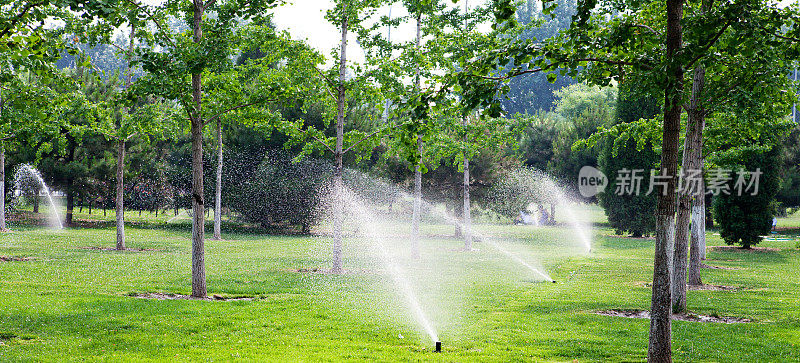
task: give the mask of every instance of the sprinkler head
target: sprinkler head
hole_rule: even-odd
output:
[[[435,344],[435,348],[434,352],[440,353],[441,351],[441,343],[440,341],[436,341]]]
[[[552,280],[552,283],[557,283],[557,281],[556,280]]]

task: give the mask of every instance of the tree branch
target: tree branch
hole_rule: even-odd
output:
[[[327,148],[330,152],[335,153],[335,151],[323,141],[318,138],[314,135],[313,134],[309,134],[311,137],[321,144]]]
[[[215,120],[224,114],[235,110],[251,106],[256,104],[274,101],[278,99],[269,99],[265,100],[257,101],[239,105],[228,109],[218,113],[205,121],[203,124],[205,125]]]
[[[7,27],[0,31],[0,38],[5,37],[16,25],[27,13],[30,10],[35,7],[45,4],[45,1],[34,3],[29,3],[22,9],[20,13],[14,16],[13,17]]]
[[[704,57],[710,48],[711,48],[730,26],[730,21],[728,21],[709,41],[704,48],[702,52],[693,58],[688,64],[684,66],[684,69],[688,69],[692,67],[697,61]]]
[[[649,26],[642,24],[625,23],[624,25],[631,27],[633,27],[645,29],[654,34],[660,36],[663,34]]]
[[[392,128],[394,126],[390,126],[388,125],[386,126],[366,135],[361,139],[343,151],[342,154],[345,154],[358,145],[364,141],[365,141],[375,135],[385,130]]]
[[[336,96],[332,93],[332,88],[335,88],[335,85],[330,78],[329,78],[323,73],[315,66],[314,65],[314,69],[326,82],[330,88],[326,88],[326,91],[327,89],[329,95],[334,99],[336,99]]]
[[[159,30],[160,33],[163,34],[162,38],[168,42],[174,47],[176,47],[176,45],[171,38],[168,37],[161,24],[150,11],[146,8],[140,5],[134,0],[125,0],[145,13],[149,18],[149,19],[153,21]]]
[[[607,59],[595,58],[589,57],[591,58],[581,58],[575,59],[572,61],[583,62],[596,62],[621,66],[632,66],[639,67],[645,70],[652,70],[652,66],[644,64],[626,61],[619,61]],[[542,67],[513,72],[498,77],[484,76],[478,75],[477,77],[489,80],[503,80],[526,74],[546,71],[555,67],[558,63],[551,63]]]
[[[13,138],[17,135],[15,134],[11,134],[11,135],[1,138],[0,137],[0,142],[8,140]]]

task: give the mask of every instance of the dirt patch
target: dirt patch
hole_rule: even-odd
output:
[[[85,247],[79,247],[77,248],[87,250],[110,251],[120,251],[115,248],[111,247],[83,246]],[[122,251],[135,252],[149,252],[158,251],[163,252],[165,251],[151,248],[126,248],[126,249]]]
[[[744,290],[744,288],[740,287],[721,285],[704,284],[702,285],[687,285],[688,290],[699,291],[729,291]],[[640,287],[651,288],[652,287],[652,283],[644,281],[634,281],[634,286]]]
[[[728,267],[720,266],[715,266],[703,264],[701,264],[700,267],[706,269],[712,269],[731,270],[741,270],[741,268]]]
[[[369,274],[374,274],[379,272],[376,270],[364,269],[344,270],[340,272],[335,273],[328,269],[316,268],[299,268],[297,269],[291,269],[286,271],[297,273],[319,274],[322,275],[346,275]]]
[[[34,257],[27,257],[7,256],[0,256],[0,262],[18,262],[31,261],[37,259]]]
[[[655,237],[651,237],[647,236],[637,237],[621,235],[607,235],[607,237],[635,240],[655,240]]]
[[[744,289],[740,287],[721,285],[704,284],[702,285],[689,285],[687,286],[689,290],[698,291],[731,291],[740,290]]]
[[[224,296],[216,294],[211,295],[205,298],[199,298],[188,295],[165,293],[134,293],[128,295],[132,297],[141,299],[164,300],[192,300],[215,301],[248,301],[255,300],[255,297],[241,296]]]
[[[741,252],[748,252],[752,253],[757,252],[778,252],[782,250],[778,248],[760,247],[753,246],[749,249],[745,249],[740,247],[734,246],[711,246],[710,249],[713,250],[718,251]]]
[[[753,320],[746,318],[713,316],[711,316],[689,313],[672,315],[672,320],[707,323],[722,323],[726,324],[745,323],[751,323]],[[606,316],[642,319],[649,319],[650,315],[649,311],[639,310],[632,310],[612,309],[610,310],[604,310],[593,312],[594,314]]]

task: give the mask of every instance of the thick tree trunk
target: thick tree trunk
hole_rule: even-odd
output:
[[[4,141],[0,141],[0,231],[7,229],[6,220],[5,208],[6,208],[5,202],[5,198],[6,194],[5,191],[5,152]]]
[[[119,140],[118,143],[117,158],[116,183],[116,198],[115,202],[116,218],[116,250],[125,250],[124,213],[124,165],[126,144],[124,140]]]
[[[343,167],[343,140],[345,116],[346,89],[344,84],[346,79],[346,58],[348,26],[348,18],[344,15],[341,26],[340,56],[339,63],[339,83],[337,87],[337,106],[335,158],[335,171],[333,187],[334,199],[334,210],[333,253],[331,273],[343,273],[343,237],[342,233],[344,218],[344,194],[342,177]]]
[[[192,154],[192,206],[193,210],[192,233],[192,297],[203,298],[207,296],[204,256],[204,228],[205,218],[203,167],[203,134],[201,73],[193,73],[191,77],[193,102],[195,106],[191,120]],[[194,0],[193,27],[194,43],[199,44],[202,40],[202,21],[204,9],[202,0]]]
[[[222,128],[221,122],[218,118],[217,123],[216,138],[217,136],[217,157],[216,180],[215,208],[214,211],[214,240],[221,240],[221,210],[222,182],[223,160]]]
[[[683,8],[683,0],[667,0],[666,6],[667,14],[666,47],[667,73],[667,83],[665,89],[664,124],[661,163],[661,175],[668,175],[666,193],[661,193],[658,198],[654,263],[648,357],[649,362],[671,362],[671,273],[674,243],[675,211],[675,194],[680,126],[683,69],[678,59],[678,53],[682,45],[682,32],[681,23]]]

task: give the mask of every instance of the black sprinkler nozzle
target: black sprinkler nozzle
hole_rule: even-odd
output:
[[[557,281],[556,280],[552,280],[552,283],[557,283]]]
[[[435,348],[434,352],[440,353],[441,351],[441,343],[440,341],[436,341],[435,344]]]

